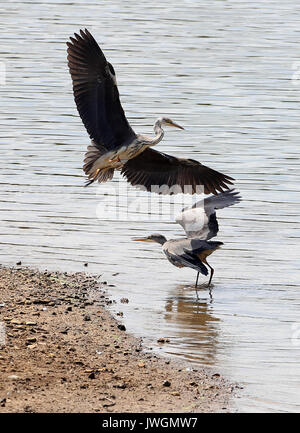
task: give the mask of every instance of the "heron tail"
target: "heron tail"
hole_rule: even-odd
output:
[[[97,169],[93,172],[92,172],[88,175],[88,179],[85,184],[85,186],[87,186],[91,184],[96,181],[97,181],[100,183],[105,182],[112,179],[114,174],[114,169],[112,168],[106,168],[102,169]]]
[[[86,187],[95,181],[101,182],[105,182],[112,179],[114,174],[114,168],[97,168],[97,161],[103,154],[106,150],[101,148],[101,146],[97,144],[97,145],[92,142],[92,144],[88,146],[88,149],[85,155],[83,170],[88,177],[88,179],[85,185]]]

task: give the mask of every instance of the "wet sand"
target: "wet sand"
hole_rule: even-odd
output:
[[[115,320],[106,308],[110,301],[106,291],[106,285],[97,277],[81,273],[72,274],[34,270],[20,267],[12,268],[0,267],[0,331],[5,329],[5,339],[0,346],[0,412],[187,412],[230,412],[230,397],[237,387],[229,383],[216,372],[202,369],[191,370],[185,365],[166,358],[161,358],[142,348],[142,341],[127,333],[123,324]]]

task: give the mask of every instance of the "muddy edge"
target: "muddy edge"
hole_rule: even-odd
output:
[[[99,277],[91,276],[82,272],[73,274],[33,270],[21,267],[10,268],[0,267],[0,412],[180,412],[230,412],[230,398],[235,391],[237,385],[230,384],[216,372],[199,368],[189,372],[186,365],[160,357],[142,349],[140,340],[127,333],[124,326],[112,317],[106,306],[111,302]]]

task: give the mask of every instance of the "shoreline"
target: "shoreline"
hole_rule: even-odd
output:
[[[100,282],[98,276],[91,276],[83,272],[74,273],[42,271],[26,267],[12,267],[0,266],[0,324],[5,332],[5,339],[0,346],[0,413],[33,412],[98,412],[106,413],[123,412],[136,413],[145,412],[160,413],[232,412],[230,400],[237,387],[209,369],[199,368],[187,369],[183,362],[159,356],[143,349],[141,340],[126,332],[125,326],[111,315],[106,306],[112,303],[107,294],[107,286]]]

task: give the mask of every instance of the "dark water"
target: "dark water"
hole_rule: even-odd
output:
[[[157,350],[189,361],[194,365],[208,365],[245,387],[233,404],[239,411],[300,411],[299,377],[300,371],[299,212],[299,114],[300,66],[299,49],[300,9],[294,2],[264,1],[247,3],[243,1],[181,1],[164,4],[157,2],[114,1],[64,2],[9,2],[1,5],[1,105],[0,109],[1,263],[13,264],[20,260],[25,265],[81,272],[86,261],[90,272],[103,274],[102,278],[115,286],[108,289],[117,302],[113,311],[123,311],[127,330],[146,337],[145,342]],[[82,158],[89,140],[76,111],[67,67],[65,42],[72,33],[86,26],[101,44],[116,70],[122,101],[129,120],[138,133],[151,133],[155,118],[164,114],[185,127],[187,131],[167,130],[159,149],[180,156],[191,157],[233,176],[244,200],[238,205],[219,212],[220,231],[218,239],[226,245],[209,259],[215,270],[213,300],[204,288],[197,303],[192,287],[196,274],[191,270],[178,270],[166,261],[158,245],[133,243],[131,237],[160,232],[169,237],[181,236],[181,228],[174,223],[168,199],[135,192],[118,176],[108,184],[83,188]],[[156,346],[156,339],[162,336],[171,340],[161,349]],[[176,196],[172,211],[182,209],[182,198]],[[119,303],[122,296],[130,299],[128,304]],[[6,83],[2,76],[6,68]]]

